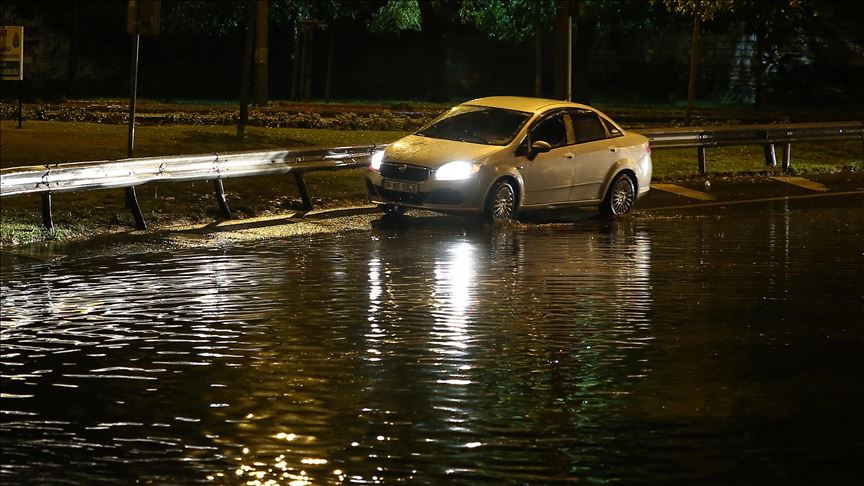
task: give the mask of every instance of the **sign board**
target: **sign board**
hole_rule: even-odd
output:
[[[127,7],[127,32],[130,34],[138,34],[146,36],[153,36],[158,35],[160,27],[160,22],[161,0],[128,0]]]
[[[23,26],[0,26],[0,75],[2,75],[2,80],[23,80]]]

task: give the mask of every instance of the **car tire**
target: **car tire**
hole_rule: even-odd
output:
[[[383,212],[385,216],[394,217],[401,217],[405,213],[407,209],[405,206],[388,204],[379,204],[379,209]]]
[[[636,199],[636,184],[632,177],[624,173],[619,173],[615,177],[608,190],[600,209],[604,215],[612,217],[627,214],[632,208]]]
[[[491,222],[503,221],[508,221],[512,220],[515,214],[517,201],[515,189],[511,183],[505,180],[500,180],[494,184],[487,199],[485,214],[486,219]]]

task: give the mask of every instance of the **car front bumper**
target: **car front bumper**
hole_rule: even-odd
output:
[[[369,201],[381,204],[386,204],[425,209],[446,213],[477,214],[482,213],[485,189],[480,178],[476,177],[458,181],[438,181],[431,178],[422,182],[404,181],[393,179],[386,179],[393,182],[409,184],[411,188],[416,188],[417,192],[384,188],[385,178],[376,172],[371,172],[367,175],[366,182]]]

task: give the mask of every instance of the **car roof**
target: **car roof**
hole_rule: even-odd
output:
[[[528,97],[504,96],[496,96],[473,99],[462,104],[466,105],[485,106],[490,107],[507,109],[526,112],[537,113],[552,108],[574,108],[595,110],[588,106],[576,103],[558,100]]]

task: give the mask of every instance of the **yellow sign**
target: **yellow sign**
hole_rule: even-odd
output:
[[[0,26],[0,77],[4,80],[23,80],[23,26]]]

